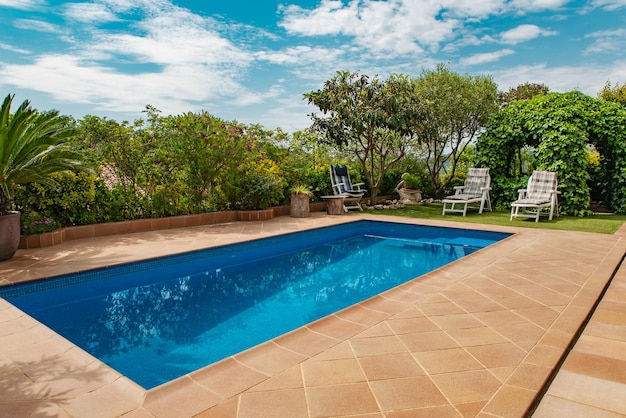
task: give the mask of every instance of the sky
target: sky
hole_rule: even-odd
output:
[[[148,104],[168,115],[205,111],[220,118],[292,132],[310,127],[310,114],[317,109],[307,104],[302,95],[319,88],[338,71],[355,71],[385,80],[393,72],[416,77],[442,63],[458,74],[491,76],[502,91],[526,82],[545,84],[554,92],[578,90],[595,98],[606,82],[626,84],[626,0],[569,1],[565,0],[251,0],[98,0],[69,2],[54,0],[0,0],[0,95],[15,94],[14,107],[28,98],[37,110],[56,110],[79,119],[89,114],[127,122],[145,117],[143,112]]]

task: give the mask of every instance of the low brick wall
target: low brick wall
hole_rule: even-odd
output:
[[[290,212],[289,206],[279,206],[260,211],[227,211],[149,219],[76,226],[61,228],[52,232],[20,237],[19,249],[27,249],[47,247],[57,245],[66,241],[104,236],[170,229],[242,221],[256,221],[269,220],[276,216],[289,216]],[[311,203],[311,211],[321,211],[326,209],[325,202]]]

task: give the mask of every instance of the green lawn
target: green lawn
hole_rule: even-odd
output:
[[[466,218],[457,213],[442,215],[442,204],[424,204],[409,206],[403,209],[383,211],[385,215],[390,215],[425,219],[442,220],[510,226],[547,229],[580,231],[611,234],[615,233],[626,220],[626,215],[594,215],[582,218],[569,216],[556,217],[551,221],[542,216],[537,224],[534,220],[519,218],[510,221],[510,212],[496,210],[492,212],[486,211],[479,215],[476,210],[468,210]]]

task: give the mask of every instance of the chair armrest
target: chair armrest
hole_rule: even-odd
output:
[[[455,191],[455,195],[463,194],[462,193],[462,192],[465,186],[461,185],[459,186],[455,186],[453,187]]]
[[[518,189],[518,199],[522,199],[526,196],[527,190],[528,189]]]
[[[366,184],[364,183],[355,183],[357,184],[353,184],[353,189],[359,190],[363,190],[360,188]]]

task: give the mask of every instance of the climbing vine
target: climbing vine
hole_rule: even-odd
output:
[[[491,119],[485,131],[479,138],[476,145],[476,166],[490,167],[493,189],[492,198],[498,206],[505,207],[517,197],[517,188],[523,188],[529,175],[533,169],[556,171],[559,179],[560,207],[563,214],[582,216],[589,213],[590,191],[588,184],[588,146],[595,146],[602,156],[603,171],[606,175],[608,187],[604,194],[612,209],[619,213],[626,213],[626,111],[615,103],[592,98],[577,91],[566,93],[551,93],[534,97],[528,100],[516,100],[500,111]],[[523,157],[529,154],[533,157],[527,160]]]

